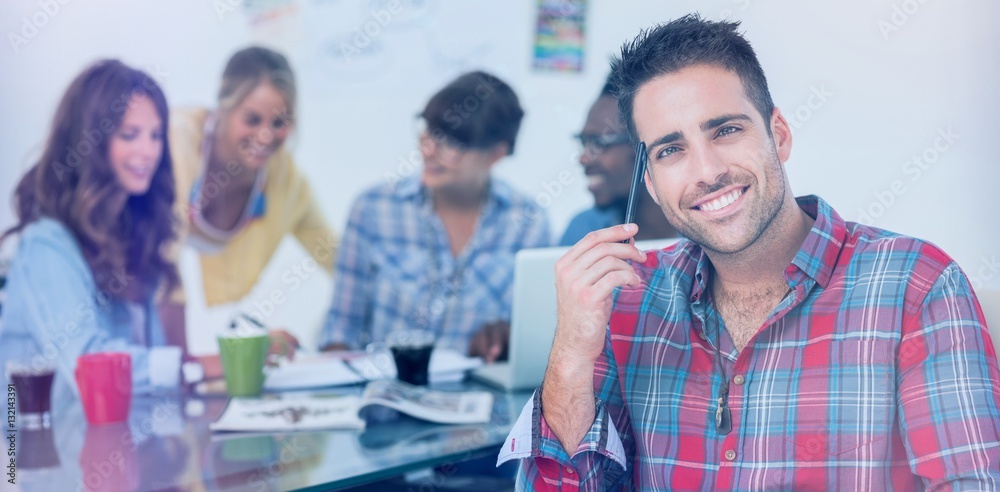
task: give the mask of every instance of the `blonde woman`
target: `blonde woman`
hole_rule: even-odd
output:
[[[171,116],[171,151],[174,157],[179,213],[185,226],[185,243],[198,251],[202,289],[208,307],[241,300],[249,293],[284,237],[291,233],[324,269],[331,270],[336,244],[336,238],[317,206],[306,178],[299,172],[285,143],[293,129],[297,93],[294,75],[286,58],[277,52],[261,47],[250,47],[235,53],[225,66],[216,109],[175,110]],[[177,326],[183,319],[183,295],[175,294],[163,315]],[[292,349],[298,344],[293,336],[280,329],[271,333],[276,348]]]

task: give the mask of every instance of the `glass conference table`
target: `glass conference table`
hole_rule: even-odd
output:
[[[396,414],[370,419],[365,430],[342,430],[302,433],[213,433],[207,426],[221,415],[228,401],[226,397],[173,394],[135,396],[128,423],[87,426],[80,404],[53,410],[52,428],[44,431],[17,431],[17,485],[0,484],[0,490],[47,490],[143,491],[164,490],[330,490],[374,482],[431,467],[445,468],[474,458],[495,455],[532,392],[503,393],[473,382],[431,386],[440,390],[487,390],[495,393],[493,414],[489,423],[472,425],[438,425]],[[360,393],[362,386],[323,390],[327,393]]]

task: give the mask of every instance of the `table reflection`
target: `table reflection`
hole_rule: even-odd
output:
[[[58,467],[60,462],[54,439],[54,434],[51,428],[36,430],[21,430],[18,437],[20,447],[17,462],[19,471],[40,470]]]
[[[51,429],[19,431],[18,484],[21,490],[147,491],[154,490],[285,490],[321,486],[331,489],[370,482],[425,467],[456,463],[498,448],[528,396],[497,393],[492,422],[478,425],[445,425],[429,423],[391,412],[371,417],[365,430],[337,430],[303,433],[214,433],[208,428],[222,413],[229,400],[219,397],[202,398],[179,394],[135,396],[127,423],[87,425],[80,404],[54,409]],[[360,388],[346,388],[332,392],[358,392]],[[460,384],[457,389],[471,389]]]

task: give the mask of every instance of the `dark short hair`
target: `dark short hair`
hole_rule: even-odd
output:
[[[420,116],[426,120],[428,130],[436,137],[442,136],[469,148],[486,149],[502,142],[508,143],[508,155],[513,153],[517,135],[524,113],[514,92],[510,86],[496,76],[480,71],[476,71],[462,75],[437,92],[428,102]]]
[[[635,95],[643,84],[658,76],[675,72],[691,66],[702,64],[719,66],[738,74],[748,98],[766,121],[770,119],[774,106],[763,70],[750,44],[737,30],[739,22],[716,22],[703,20],[698,14],[691,14],[644,31],[622,47],[620,57],[613,61],[610,81],[619,99],[619,106],[631,137],[637,139],[632,110]]]

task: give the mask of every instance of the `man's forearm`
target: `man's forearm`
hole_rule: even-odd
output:
[[[571,457],[593,424],[595,417],[595,402],[593,384],[594,363],[575,365],[560,363],[554,356],[546,372],[542,388],[542,412],[547,424]]]

